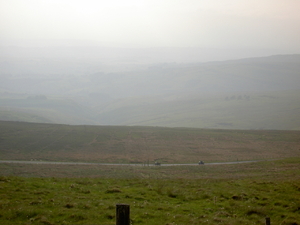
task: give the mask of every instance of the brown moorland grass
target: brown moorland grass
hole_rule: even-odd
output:
[[[300,131],[243,130],[215,130],[205,129],[183,128],[139,127],[97,126],[77,126],[46,124],[40,124],[16,122],[8,122],[0,121],[1,130],[0,131],[0,155],[2,160],[36,160],[59,161],[103,162],[110,163],[140,163],[153,162],[158,159],[161,163],[195,163],[201,160],[208,162],[225,161],[248,160],[280,159],[282,158],[300,156]]]

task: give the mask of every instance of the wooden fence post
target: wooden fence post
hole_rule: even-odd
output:
[[[266,217],[266,225],[271,225],[270,220],[270,218],[268,217]]]
[[[116,207],[116,225],[130,225],[130,206],[126,204],[117,204]]]

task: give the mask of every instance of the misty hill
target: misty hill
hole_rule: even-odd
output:
[[[1,80],[0,119],[11,120],[26,120],[32,114],[36,122],[44,122],[76,124],[129,125],[142,125],[180,127],[196,127],[242,129],[300,129],[300,55],[279,55],[266,57],[204,63],[165,63],[144,65],[119,72],[100,72],[81,75],[72,75],[46,74],[39,76],[34,72],[35,66],[32,67],[32,74],[18,74],[1,73]],[[36,96],[45,95],[46,99],[36,99]],[[27,113],[22,117],[20,113]]]
[[[1,61],[0,73],[19,74],[17,75],[31,74],[44,75],[48,74],[73,75],[85,75],[98,72],[118,72],[131,71],[142,68],[147,68],[149,64],[166,63],[182,63],[220,61],[261,56],[266,56],[280,54],[276,51],[259,49],[226,49],[204,48],[170,48],[166,47],[156,48],[135,48],[89,47],[28,47],[19,47],[15,46],[5,47],[0,47],[0,63]]]
[[[96,86],[94,90],[96,91],[99,86],[104,87],[99,90],[113,97],[118,98],[144,96],[171,95],[169,94],[180,95],[190,93],[198,95],[204,93],[237,92],[256,92],[275,91],[300,89],[299,77],[300,65],[300,55],[288,56],[274,56],[270,57],[218,62],[194,64],[158,64],[148,67],[148,70],[115,74],[107,74],[99,73],[91,75],[90,78]],[[103,85],[103,81],[108,83]]]

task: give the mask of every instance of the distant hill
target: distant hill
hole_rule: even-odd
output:
[[[79,76],[71,75],[66,76],[52,75],[37,76],[36,74],[18,75],[1,74],[0,95],[0,119],[12,120],[29,121],[28,114],[32,114],[42,122],[74,124],[125,125],[142,125],[176,127],[218,128],[235,129],[273,129],[300,130],[300,55],[278,55],[274,56],[204,63],[193,63],[185,64],[169,63],[153,64],[129,71],[108,73],[100,71],[96,73]],[[45,95],[47,99],[37,99],[32,97]],[[8,112],[19,112],[11,117],[7,117]],[[27,116],[20,115],[25,112]]]

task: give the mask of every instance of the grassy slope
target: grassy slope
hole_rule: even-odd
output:
[[[118,125],[116,124],[127,125],[132,125],[155,126],[159,124],[160,126],[177,127],[217,128],[224,129],[271,129],[294,130],[299,130],[300,126],[300,119],[299,121],[300,110],[299,91],[284,91],[280,92],[268,92],[256,94],[226,93],[210,96],[194,96],[189,99],[182,99],[174,97],[175,100],[153,102],[153,100],[141,99],[131,100],[136,103],[128,107],[128,101],[120,101],[113,104],[99,115],[99,122],[107,124]]]
[[[167,167],[124,167],[120,168],[100,166],[18,165],[0,164],[0,224],[115,224],[115,206],[118,202],[130,204],[131,210],[131,219],[134,224],[233,224],[263,224],[266,216],[270,216],[272,224],[292,225],[299,224],[300,219],[299,214],[300,203],[299,199],[300,179],[299,157],[287,160],[234,165],[211,166]]]
[[[8,122],[2,121],[0,124],[1,128],[0,133],[0,153],[1,159],[26,160],[73,161],[98,162],[131,163],[143,163],[148,162],[153,163],[156,159],[163,163],[195,163],[201,160],[208,162],[222,161],[253,160],[267,159],[299,156],[300,143],[299,139],[300,135],[299,131],[277,131],[215,130],[205,129],[183,128],[141,127],[95,126],[77,126],[46,124],[39,124],[16,122]]]
[[[162,160],[174,162],[194,162],[200,158],[214,161],[231,159],[237,155],[243,159],[282,157],[294,157],[283,160],[231,165],[177,166],[167,167],[72,165],[0,164],[0,224],[115,224],[115,204],[120,203],[130,204],[132,224],[233,224],[264,224],[265,216],[270,216],[272,223],[286,225],[298,224],[300,204],[299,197],[300,184],[299,149],[299,131],[253,131],[231,130],[211,130],[184,128],[75,126],[13,122],[1,122],[0,145],[2,159],[25,159],[36,158],[49,160],[106,161],[125,161],[146,159],[157,156],[163,156]]]
[[[73,101],[68,99],[52,99],[42,100],[28,99],[24,97],[15,99],[6,98],[0,99],[0,119],[3,120],[17,121],[38,122],[64,123],[79,124],[89,124],[93,123],[91,113],[86,108],[82,107]]]
[[[172,68],[163,68],[130,74],[134,79],[127,83],[126,76],[120,77],[122,86],[118,86],[118,90],[123,90],[125,96],[132,94],[142,92],[144,96],[153,96],[149,98],[127,98],[111,103],[107,108],[99,107],[99,123],[113,125],[137,125],[156,126],[212,128],[239,129],[278,129],[299,130],[300,126],[299,75],[300,66],[299,61],[300,55],[292,56],[278,56],[198,64]],[[235,100],[226,101],[225,99],[235,96]],[[154,92],[157,98],[153,98]]]
[[[169,96],[168,101],[161,98],[132,98],[115,101],[107,105],[91,110],[85,107],[80,106],[69,100],[60,100],[50,99],[46,101],[37,101],[33,102],[25,99],[16,99],[12,100],[4,99],[0,99],[0,104],[5,107],[0,107],[0,119],[14,121],[43,122],[73,124],[94,124],[119,125],[159,126],[176,127],[212,128],[229,129],[267,129],[300,130],[300,103],[299,99],[300,91],[279,91],[281,92],[247,93],[225,93],[209,96],[205,95],[203,96],[195,95],[187,97],[183,97]],[[94,112],[100,113],[96,116]]]
[[[37,123],[51,123],[51,121],[41,116],[36,115],[31,113],[22,112],[15,110],[1,110],[0,112],[0,116],[1,120],[8,121],[23,121]]]

